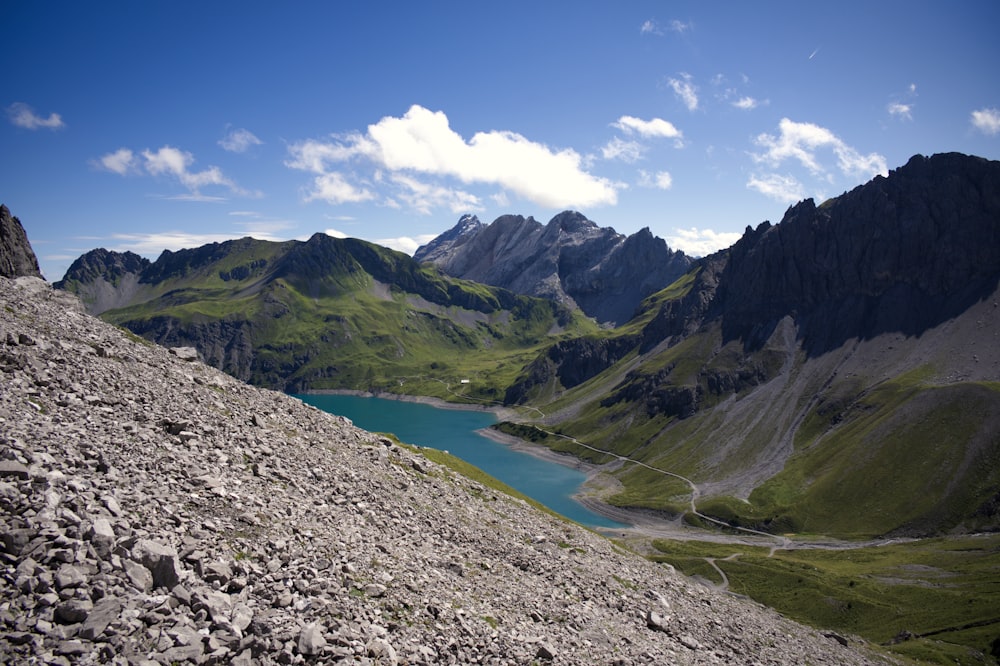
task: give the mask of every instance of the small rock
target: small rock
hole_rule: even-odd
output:
[[[395,648],[385,639],[377,637],[368,642],[366,646],[367,656],[373,659],[379,664],[383,664],[386,666],[397,666],[399,662]]]
[[[535,657],[545,661],[553,661],[556,657],[555,648],[546,642],[541,642],[538,646]]]
[[[680,643],[689,649],[693,650],[697,650],[701,648],[701,644],[693,637],[688,634],[682,634],[678,639]]]
[[[85,621],[93,608],[93,602],[83,599],[71,599],[58,604],[55,609],[55,620],[64,624],[73,624]]]
[[[313,623],[304,627],[300,633],[298,639],[298,650],[300,654],[307,655],[315,655],[321,652],[327,643],[324,633],[324,627],[318,623]]]
[[[29,477],[29,470],[25,465],[15,460],[0,460],[0,478],[7,477],[11,477],[16,479],[27,480]]]
[[[180,577],[180,567],[176,550],[170,547],[151,540],[144,539],[137,542],[132,550],[132,556],[152,573],[154,587],[172,588],[178,584]]]

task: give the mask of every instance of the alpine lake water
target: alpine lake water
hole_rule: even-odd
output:
[[[398,400],[335,394],[299,394],[295,397],[326,412],[347,417],[357,426],[369,431],[392,433],[405,443],[447,451],[487,473],[565,517],[588,527],[617,528],[626,526],[591,511],[573,498],[586,479],[586,475],[578,470],[519,451],[488,438],[476,431],[496,423],[496,417],[490,412],[440,408],[425,404]]]

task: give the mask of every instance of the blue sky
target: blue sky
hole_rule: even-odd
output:
[[[466,212],[488,222],[507,212],[533,216],[543,223],[562,210],[577,209],[599,224],[629,234],[646,227],[673,247],[698,255],[732,244],[746,226],[779,219],[799,199],[833,197],[906,162],[910,155],[954,151],[1000,159],[1000,2],[542,2],[33,2],[13,0],[0,4],[5,45],[0,52],[0,198],[23,223],[48,280],[58,280],[75,257],[95,247],[135,251],[154,259],[162,251],[250,235],[272,240],[305,239],[317,231],[363,238],[409,252],[452,225]]]

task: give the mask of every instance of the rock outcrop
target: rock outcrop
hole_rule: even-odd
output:
[[[13,216],[8,208],[0,203],[0,276],[8,278],[14,278],[23,276],[42,277],[36,255],[32,249],[25,231],[18,218]]]
[[[665,287],[688,271],[693,261],[681,252],[669,250],[664,240],[654,237],[647,228],[627,237],[610,228],[601,228],[578,212],[564,211],[544,225],[529,217],[504,215],[485,227],[476,217],[462,216],[457,225],[417,251],[414,256],[417,261],[431,262],[450,275],[512,290],[518,293],[549,298],[581,310],[601,323],[616,325],[629,320],[644,297]]]
[[[282,394],[252,388],[182,353],[173,354],[83,313],[73,297],[33,278],[0,279],[0,652],[7,663],[124,664],[512,664],[780,663],[861,664],[877,661],[854,641],[847,647],[751,603],[697,585],[606,540],[430,462],[418,450],[367,432]]]
[[[1000,272],[1000,162],[953,153],[912,157],[907,164],[818,207],[809,199],[789,208],[779,225],[764,224],[750,230],[731,248],[728,263],[721,276],[713,310],[721,315],[726,339],[742,339],[751,347],[760,347],[783,317],[792,316],[800,323],[806,349],[814,356],[835,348],[852,338],[869,339],[888,331],[913,336],[955,316],[995,290]]]

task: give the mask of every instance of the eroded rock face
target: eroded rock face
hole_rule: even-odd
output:
[[[699,587],[672,571],[616,548],[609,541],[444,470],[421,455],[282,394],[252,388],[210,367],[133,338],[65,303],[66,296],[37,280],[0,278],[0,654],[10,663],[92,664],[457,663],[520,664],[540,660],[563,664],[760,663],[872,664],[853,639],[847,647],[736,598]]]
[[[505,214],[486,227],[475,217],[463,216],[455,226],[415,252],[415,260],[432,262],[450,275],[508,289],[517,293],[548,298],[570,306],[576,306],[601,323],[622,324],[630,319],[643,298],[669,285],[689,269],[694,260],[678,251],[672,251],[663,240],[655,237],[647,228],[627,237],[610,228],[602,228],[578,212],[563,211],[544,226],[531,217]]]
[[[17,217],[12,216],[10,210],[4,205],[0,204],[0,276],[8,278],[14,278],[23,276],[42,277],[36,257],[27,238],[26,232]]]
[[[941,154],[928,157],[916,156],[884,178],[880,176],[818,208],[810,198],[789,209],[778,226],[767,223],[750,230],[733,247],[716,296],[726,339],[743,339],[751,345],[763,341],[782,317],[791,315],[802,325],[805,348],[815,356],[853,338],[870,338],[884,332],[900,332],[911,337],[962,312],[974,302],[995,290],[1000,269],[1000,163],[960,154]]]

